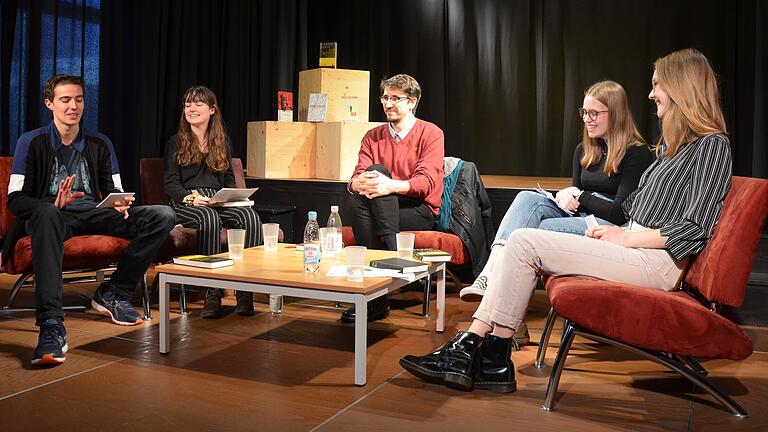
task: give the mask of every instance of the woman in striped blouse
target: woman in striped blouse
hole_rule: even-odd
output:
[[[599,226],[588,231],[585,237],[527,228],[514,231],[510,236],[468,331],[459,333],[443,347],[425,356],[405,356],[400,362],[405,369],[420,378],[464,390],[483,388],[500,392],[515,391],[514,366],[510,358],[511,339],[521,324],[539,274],[556,275],[580,275],[663,290],[674,289],[687,259],[702,250],[712,234],[730,184],[731,170],[731,155],[714,72],[705,56],[692,48],[672,53],[656,61],[649,98],[655,102],[661,125],[662,138],[657,149],[658,158],[642,175],[637,189],[623,202],[622,206],[629,222],[623,226]]]
[[[183,108],[177,133],[168,140],[165,147],[164,178],[165,191],[171,200],[170,204],[176,210],[176,223],[188,228],[197,228],[198,253],[207,255],[220,253],[221,246],[220,231],[222,227],[246,229],[244,247],[261,245],[261,224],[257,213],[250,207],[211,207],[210,197],[223,187],[236,187],[232,166],[230,142],[225,130],[220,109],[215,95],[208,87],[196,86],[187,90],[182,100]],[[222,290],[210,288],[206,291],[205,303],[201,316],[205,318],[220,318],[223,314],[221,303]],[[253,294],[249,292],[236,292],[237,304],[235,311],[240,315],[249,316],[254,315]]]

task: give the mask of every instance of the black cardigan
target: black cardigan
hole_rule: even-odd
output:
[[[185,196],[189,194],[192,189],[201,188],[212,188],[217,190],[225,187],[236,188],[235,178],[232,170],[231,147],[227,144],[227,151],[228,167],[226,171],[219,173],[213,173],[205,163],[186,167],[179,165],[175,156],[179,146],[178,136],[174,135],[166,142],[164,162],[164,184],[166,193],[172,201],[181,204]]]

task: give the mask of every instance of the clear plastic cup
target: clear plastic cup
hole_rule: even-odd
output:
[[[412,258],[414,245],[415,233],[397,233],[396,237],[398,256],[399,258],[410,259]]]
[[[364,246],[349,246],[343,249],[346,253],[347,271],[347,280],[354,282],[362,282],[364,278],[364,267],[366,263],[366,252],[367,248]]]
[[[242,259],[243,257],[244,244],[246,231],[243,229],[227,229],[228,248],[229,254],[230,259]]]
[[[273,252],[277,251],[277,247],[279,228],[279,224],[275,223],[266,223],[262,225],[264,241],[264,247],[265,251],[269,252]]]

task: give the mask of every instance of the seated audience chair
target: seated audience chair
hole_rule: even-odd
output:
[[[669,292],[577,276],[553,277],[547,280],[546,287],[552,306],[542,337],[536,362],[540,366],[556,314],[565,318],[562,340],[551,373],[543,408],[548,411],[553,409],[560,377],[571,345],[576,335],[622,348],[670,368],[713,396],[738,417],[745,417],[749,414],[730,397],[711,385],[705,378],[708,372],[693,358],[743,360],[751,355],[753,348],[749,338],[738,326],[719,314],[720,305],[740,306],[743,300],[755,253],[768,209],[768,180],[740,177],[733,177],[721,216],[712,238],[702,252],[692,260],[679,290]]]
[[[70,238],[64,242],[63,270],[65,275],[70,274],[95,273],[95,277],[84,277],[72,279],[66,278],[64,283],[102,281],[106,278],[104,272],[112,269],[130,243],[130,240],[111,236],[99,235],[83,235]],[[13,303],[20,290],[34,275],[32,264],[32,251],[31,236],[25,236],[17,241],[12,258],[3,270],[6,273],[19,276],[12,288],[4,310],[10,310]],[[7,208],[8,192],[8,184],[11,172],[13,157],[0,157],[0,238],[5,238],[15,217]],[[145,319],[151,319],[146,279],[141,282],[143,294],[142,299]],[[79,307],[67,307],[67,309],[85,309]]]

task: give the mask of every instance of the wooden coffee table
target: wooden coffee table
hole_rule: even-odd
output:
[[[274,294],[295,297],[352,303],[356,306],[354,365],[354,381],[357,386],[365,385],[367,381],[366,361],[367,349],[367,302],[410,283],[406,280],[387,277],[367,278],[362,282],[348,282],[345,277],[329,277],[325,276],[331,265],[344,265],[344,254],[337,259],[322,259],[320,273],[312,274],[303,272],[303,255],[290,245],[279,243],[277,252],[266,252],[263,247],[245,249],[243,260],[236,260],[233,266],[216,269],[207,269],[171,264],[156,266],[159,278],[160,312],[160,353],[170,353],[169,298],[169,284],[173,283],[260,293]],[[417,274],[415,278],[420,279],[437,273],[437,304],[436,331],[444,332],[445,284],[445,263],[431,263],[428,271]],[[396,256],[396,252],[389,251],[367,250],[366,261]]]

